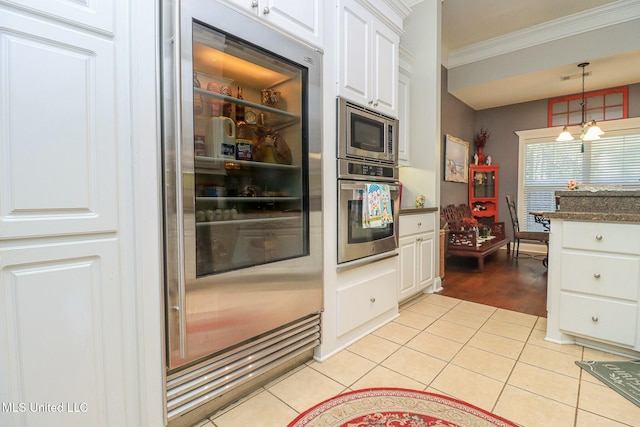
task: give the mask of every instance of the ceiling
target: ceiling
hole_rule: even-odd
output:
[[[476,110],[577,93],[582,91],[580,61],[591,63],[586,69],[585,90],[590,91],[640,82],[640,36],[628,47],[612,41],[607,48],[607,42],[595,49],[583,48],[575,49],[576,38],[600,25],[606,30],[607,22],[621,22],[620,18],[600,21],[601,16],[613,16],[616,12],[622,17],[629,9],[635,14],[640,7],[639,0],[442,0],[442,41],[443,63],[449,71],[449,92]],[[538,47],[550,50],[536,50],[537,59],[532,57],[529,66],[526,58],[514,54],[517,50],[534,49]],[[568,39],[573,38],[573,48],[562,52],[562,37]],[[559,50],[554,60],[539,60],[546,55],[552,49]],[[633,16],[639,21],[632,21],[640,28],[640,16]],[[597,37],[606,38],[609,33],[603,32]],[[511,62],[505,64],[508,54],[512,56]],[[512,72],[502,72],[506,68],[513,68]],[[483,72],[488,75],[480,77]]]

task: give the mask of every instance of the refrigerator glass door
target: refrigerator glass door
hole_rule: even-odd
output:
[[[194,22],[192,47],[193,65],[193,160],[194,180],[183,180],[183,195],[193,195],[193,211],[185,203],[185,223],[195,223],[195,247],[187,251],[187,263],[191,256],[195,257],[196,277],[210,275],[301,256],[308,254],[308,204],[305,178],[308,150],[303,132],[302,105],[304,97],[305,69],[231,36]]]

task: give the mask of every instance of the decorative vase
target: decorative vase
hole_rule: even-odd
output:
[[[486,160],[486,156],[483,152],[483,147],[478,146],[477,148],[478,162],[479,165],[484,165]]]

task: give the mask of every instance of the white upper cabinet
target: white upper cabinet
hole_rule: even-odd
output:
[[[405,166],[410,166],[410,138],[409,134],[410,128],[410,90],[411,76],[401,69],[399,76],[398,101],[399,136],[398,151],[398,160],[400,165]]]
[[[399,74],[398,93],[398,108],[399,130],[398,157],[399,165],[404,166],[410,166],[410,145],[411,93],[412,68],[414,59],[413,55],[400,46]]]
[[[115,2],[111,0],[78,1],[62,0],[54,1],[48,0],[0,0],[0,4],[4,4],[28,11],[36,11],[40,14],[73,23],[79,27],[85,27],[102,33],[111,34],[114,32],[114,18]]]
[[[394,117],[398,116],[398,93],[399,45],[400,35],[363,6],[355,1],[347,0],[340,2],[339,43],[338,91],[339,95],[365,106]]]
[[[320,0],[224,0],[228,3],[234,4],[238,8],[250,14],[255,15],[258,19],[291,35],[295,38],[306,42],[314,46],[322,48],[323,32],[322,34],[323,23],[322,4]]]

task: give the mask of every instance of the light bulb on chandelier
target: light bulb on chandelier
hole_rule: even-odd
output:
[[[581,125],[582,129],[580,137],[581,140],[586,141],[598,140],[604,133],[597,124],[595,120],[586,121],[586,110],[585,87],[585,68],[590,64],[587,62],[578,64],[578,67],[582,67],[582,100],[581,104],[582,112],[582,121]],[[574,138],[568,130],[568,126],[564,126],[561,133],[556,140],[557,141],[561,142],[574,140]]]

